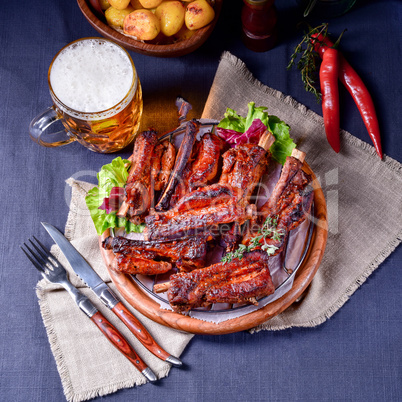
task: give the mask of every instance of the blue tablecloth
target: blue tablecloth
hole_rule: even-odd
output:
[[[0,305],[3,322],[0,331],[0,401],[56,401],[64,399],[61,383],[42,322],[34,289],[39,275],[29,264],[18,247],[28,236],[39,233],[46,240],[39,221],[45,220],[62,229],[65,225],[68,207],[64,191],[66,179],[71,176],[84,180],[93,180],[95,172],[115,156],[93,153],[76,144],[54,149],[43,148],[29,140],[28,127],[31,119],[50,104],[46,72],[55,53],[66,44],[81,37],[99,36],[82,15],[75,1],[58,2],[44,0],[40,2],[15,1],[3,4],[1,10],[0,41],[0,166],[1,178]],[[401,340],[402,326],[400,309],[402,250],[400,246],[329,321],[314,329],[293,329],[277,332],[263,331],[252,335],[246,332],[222,336],[195,336],[182,356],[186,368],[171,370],[169,376],[158,383],[121,391],[101,399],[112,401],[210,401],[275,400],[392,401],[401,400]],[[178,58],[157,58],[131,53],[143,86],[145,113],[144,117],[150,121],[164,115],[164,108],[173,109],[175,96],[181,94],[193,104],[195,116],[200,116],[222,52],[228,50],[244,61],[255,77],[267,85],[289,95],[321,115],[320,106],[311,94],[304,91],[299,72],[285,70],[290,56],[302,33],[295,28],[300,19],[295,0],[277,0],[279,41],[275,48],[265,53],[253,53],[241,43],[240,2],[226,1],[215,31],[205,44],[194,53]],[[341,47],[344,54],[360,74],[373,95],[381,124],[383,149],[386,154],[402,162],[401,64],[402,56],[402,2],[395,0],[358,0],[354,8],[344,16],[330,20],[330,31],[337,35],[346,28]],[[346,90],[341,89],[341,127],[358,137],[370,142],[356,107]],[[119,154],[127,156],[131,153],[129,149]],[[154,116],[147,114],[147,106]]]

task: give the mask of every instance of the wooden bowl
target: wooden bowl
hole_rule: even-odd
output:
[[[192,37],[188,39],[172,44],[158,45],[142,42],[126,36],[112,28],[107,24],[105,19],[101,16],[88,4],[89,0],[77,0],[80,9],[90,24],[103,36],[119,44],[129,50],[142,54],[160,57],[178,57],[192,52],[201,46],[207,40],[214,28],[220,13],[222,6],[223,0],[215,0],[214,11],[215,9],[215,18],[210,24],[196,31]]]
[[[327,214],[325,197],[317,179],[309,166],[305,162],[303,169],[313,177],[312,185],[314,189],[314,228],[307,254],[294,279],[293,286],[288,292],[278,299],[256,311],[218,323],[208,322],[161,308],[158,302],[154,301],[129,275],[118,272],[111,268],[114,257],[113,251],[102,249],[101,243],[109,234],[108,230],[99,238],[101,253],[113,282],[126,301],[143,314],[152,320],[161,324],[175,329],[197,334],[226,334],[250,329],[259,325],[284,311],[287,308],[301,296],[311,282],[318,269],[323,256],[326,245],[328,232],[327,225]]]

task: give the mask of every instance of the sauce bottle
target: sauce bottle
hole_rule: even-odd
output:
[[[274,47],[277,40],[277,28],[276,30],[277,16],[276,8],[274,5],[275,0],[243,0],[244,3],[241,14],[242,28],[242,38],[245,45],[251,50],[258,52],[264,52]]]

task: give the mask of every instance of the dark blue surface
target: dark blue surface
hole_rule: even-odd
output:
[[[37,234],[50,244],[39,223],[43,219],[63,229],[68,211],[64,191],[64,180],[73,175],[92,181],[94,172],[115,156],[91,153],[77,144],[57,149],[46,149],[35,144],[28,138],[28,126],[31,119],[50,104],[46,78],[51,59],[61,47],[78,38],[98,35],[83,17],[75,1],[43,0],[39,2],[11,1],[2,5],[0,32],[0,166],[1,178],[0,305],[2,321],[0,329],[0,401],[59,401],[65,398],[41,318],[34,288],[39,277],[19,250],[19,245],[30,235]],[[184,369],[172,369],[168,377],[158,383],[121,391],[103,398],[108,401],[278,401],[396,401],[402,399],[401,374],[401,281],[402,249],[400,246],[331,319],[315,329],[293,329],[277,332],[262,332],[252,335],[246,332],[223,336],[195,336],[182,356],[186,365]],[[294,0],[278,0],[280,41],[272,51],[260,54],[249,51],[240,42],[240,2],[226,0],[216,29],[208,41],[193,54],[173,59],[159,59],[132,53],[143,86],[145,105],[180,94],[194,104],[196,113],[201,113],[222,52],[227,49],[243,60],[254,75],[265,84],[281,91],[321,114],[320,107],[312,96],[304,91],[298,71],[285,71],[290,56],[301,35],[294,27],[298,20]],[[360,74],[373,95],[381,124],[384,153],[402,162],[401,107],[402,5],[400,1],[373,0],[359,1],[348,14],[330,21],[330,31],[337,35],[346,27],[341,50]],[[349,95],[341,90],[341,126],[361,139],[370,142],[357,110]]]

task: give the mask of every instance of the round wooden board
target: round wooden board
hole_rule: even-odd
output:
[[[245,315],[224,321],[218,324],[204,321],[164,309],[137,285],[130,275],[124,274],[116,271],[111,268],[114,257],[113,252],[105,250],[101,247],[101,243],[109,234],[108,229],[100,238],[100,249],[111,278],[118,290],[128,303],[150,319],[163,325],[195,334],[227,334],[250,329],[264,322],[281,313],[303,294],[315,275],[322,259],[326,245],[328,232],[327,227],[327,214],[325,197],[317,179],[309,166],[304,162],[303,169],[313,177],[312,185],[314,189],[314,228],[309,248],[305,260],[296,273],[292,288],[282,297],[258,310]]]
[[[82,13],[93,28],[101,35],[115,42],[129,50],[142,54],[159,57],[177,57],[185,55],[192,52],[201,46],[208,38],[212,32],[217,22],[223,4],[223,0],[216,0],[214,5],[215,17],[211,23],[195,32],[190,38],[176,43],[164,45],[159,45],[143,42],[130,37],[123,34],[110,27],[106,22],[104,17],[96,15],[96,13],[88,3],[89,0],[77,0],[78,5]]]

